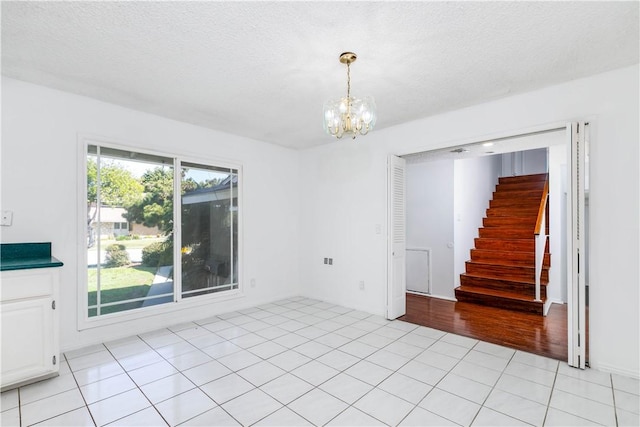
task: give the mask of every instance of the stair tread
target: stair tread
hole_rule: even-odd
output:
[[[532,251],[525,251],[505,250],[483,249],[472,248],[472,250],[484,253],[498,254],[500,253],[513,254],[511,253],[520,254],[530,254],[534,252]],[[549,252],[545,252],[545,254],[550,254]]]
[[[531,229],[531,232],[533,232],[535,228],[535,224],[526,224],[528,223],[523,224],[513,223],[514,224],[508,223],[510,224],[491,224],[485,225],[481,228],[508,228],[527,229]],[[492,217],[495,218],[497,217]]]
[[[519,283],[530,285],[535,285],[535,280],[515,277],[498,277],[485,274],[477,273],[465,273],[467,272],[461,274],[461,276],[466,276],[472,278],[486,279],[488,280],[508,282]],[[541,285],[548,285],[548,282],[541,280]]]
[[[476,260],[472,259],[465,262],[467,263],[477,265],[488,266],[511,267],[522,270],[535,270],[535,265],[526,265],[510,263],[508,259],[503,262],[499,261]],[[543,263],[542,270],[549,270],[551,266],[545,266]]]
[[[474,288],[465,286],[461,286],[455,289],[458,291],[482,295],[501,298],[505,299],[518,300],[518,301],[536,303],[542,304],[545,299],[541,297],[542,301],[535,301],[535,297],[528,295],[524,295],[518,292],[508,291],[486,288]]]
[[[537,191],[541,192],[545,186],[543,181],[536,182],[532,182],[510,183],[501,183],[496,186],[496,191],[504,192],[515,191]]]
[[[488,263],[504,264],[509,263],[515,265],[521,265],[535,262],[535,251],[519,251],[497,250],[489,250],[472,248],[470,252],[471,257],[470,260]],[[550,253],[545,253],[543,259],[544,265],[549,266],[550,264]]]
[[[522,208],[514,209],[507,209],[500,207],[502,208],[487,208],[485,217],[489,218],[492,217],[497,217],[504,218],[502,217],[517,218],[530,218],[533,214],[537,215],[538,210],[533,208],[529,209]]]
[[[541,174],[537,174],[523,175],[516,176],[500,177],[499,180],[500,183],[512,182],[523,182],[542,181],[546,180],[548,175],[546,172]]]
[[[510,238],[516,237],[525,238],[531,236],[532,240],[534,235],[534,230],[527,228],[516,228],[496,227],[486,227],[479,229],[479,237]]]

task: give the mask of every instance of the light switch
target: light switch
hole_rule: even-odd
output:
[[[2,211],[1,216],[1,220],[0,225],[3,226],[11,226],[12,224],[13,213],[14,212],[6,210],[8,211]]]

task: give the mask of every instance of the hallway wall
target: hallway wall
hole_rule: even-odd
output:
[[[454,207],[454,160],[442,160],[417,163],[408,163],[406,169],[406,224],[406,235],[407,249],[414,248],[431,248],[432,284],[431,295],[440,297],[454,298],[453,288],[454,254],[453,248],[454,236],[454,224],[452,214]],[[418,261],[412,258],[410,262]]]
[[[454,205],[453,209],[454,223],[454,252],[455,266],[453,274],[453,288],[460,286],[460,275],[466,271],[465,262],[470,259],[470,251],[475,245],[474,239],[478,236],[478,230],[482,225],[482,220],[486,215],[486,211],[502,170],[502,156],[498,155],[455,160],[454,167]]]

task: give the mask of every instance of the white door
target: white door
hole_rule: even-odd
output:
[[[585,275],[586,271],[585,260],[585,246],[586,242],[585,227],[585,189],[587,137],[588,127],[583,121],[567,124],[567,131],[570,142],[570,155],[568,195],[568,209],[571,226],[567,227],[568,231],[567,247],[568,251],[567,261],[568,283],[567,289],[568,305],[568,364],[574,367],[584,369],[586,360],[586,338],[587,334],[586,323],[586,298]]]
[[[396,319],[406,313],[406,209],[405,193],[406,185],[405,160],[399,157],[391,155],[388,162],[388,244],[389,255],[387,294],[387,319]]]

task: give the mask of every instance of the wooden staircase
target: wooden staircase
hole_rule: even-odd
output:
[[[466,272],[460,275],[460,286],[454,290],[458,301],[468,302],[514,310],[543,314],[546,298],[546,289],[549,279],[550,255],[548,251],[548,238],[546,242],[541,279],[541,301],[535,301],[535,248],[534,231],[548,174],[531,175],[500,178],[479,232],[479,237],[475,239],[475,248],[471,250],[471,259],[466,262]],[[544,233],[548,235],[548,219],[547,228]]]

